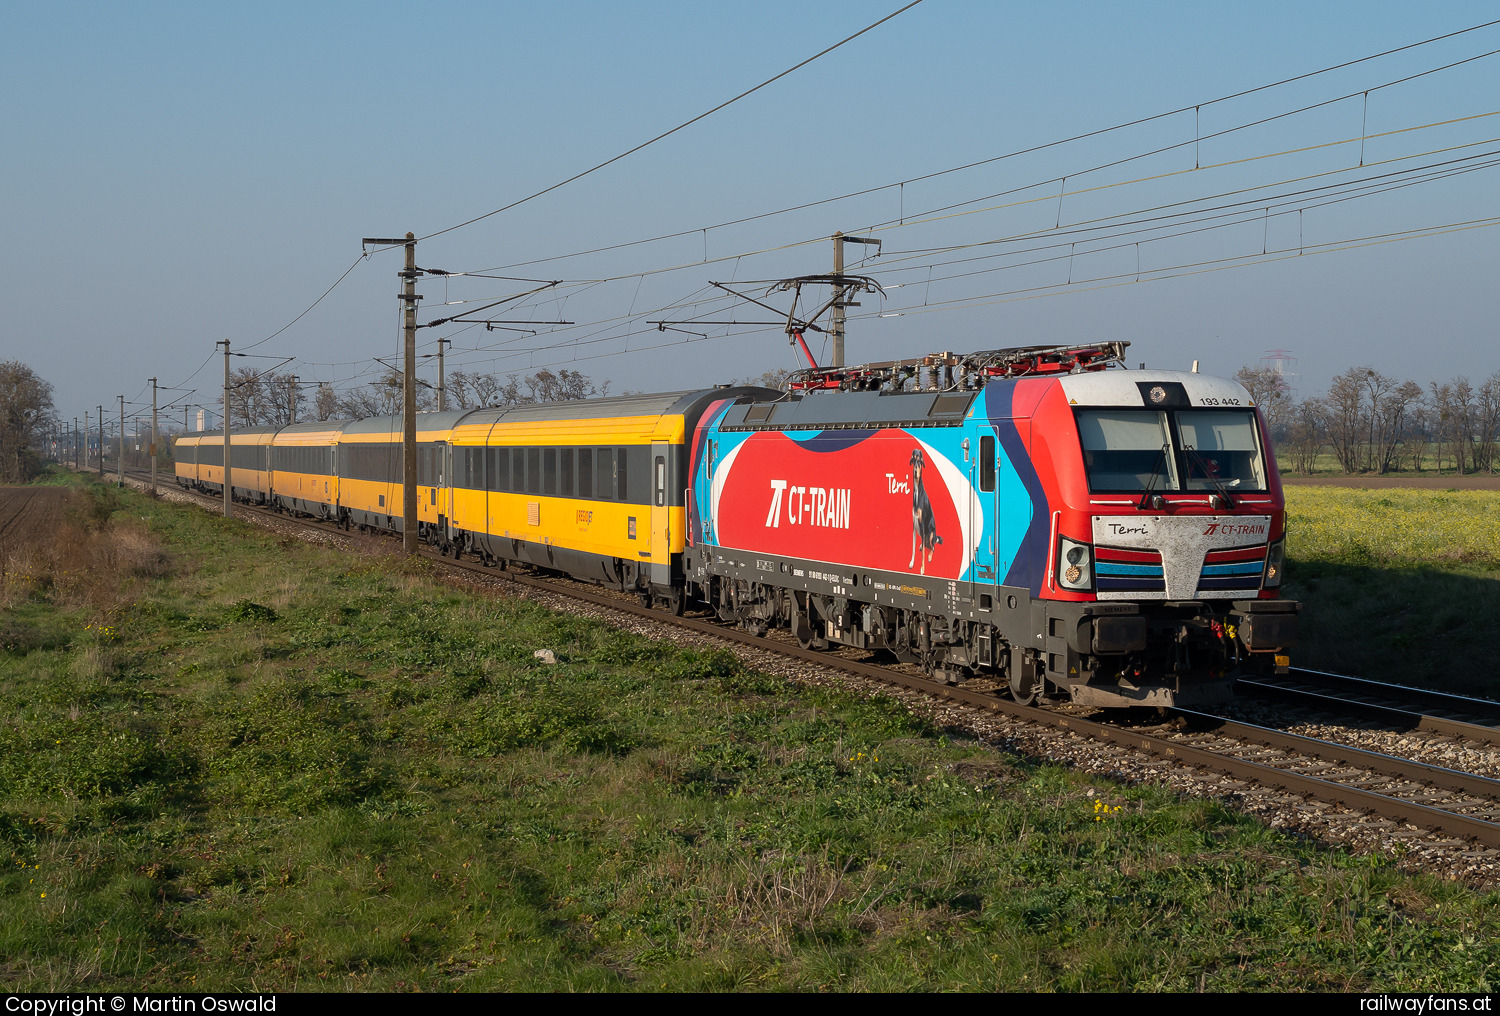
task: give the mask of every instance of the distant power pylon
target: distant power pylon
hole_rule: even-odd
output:
[[[1289,397],[1295,398],[1297,390],[1296,381],[1301,375],[1295,370],[1298,359],[1292,351],[1281,349],[1272,349],[1262,359],[1262,363],[1274,370],[1282,379],[1285,390]]]

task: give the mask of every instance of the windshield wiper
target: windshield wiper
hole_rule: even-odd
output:
[[[1184,444],[1184,449],[1198,465],[1206,479],[1212,482],[1217,491],[1224,501],[1227,508],[1231,509],[1235,508],[1235,503],[1228,489],[1219,478],[1209,467],[1207,460],[1191,445]]]
[[[1139,510],[1144,510],[1150,507],[1150,501],[1157,479],[1161,474],[1162,468],[1166,463],[1166,457],[1168,453],[1169,445],[1164,443],[1159,450],[1157,458],[1154,463],[1150,480],[1147,485],[1137,506]]]

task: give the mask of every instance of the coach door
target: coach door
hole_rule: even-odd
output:
[[[671,456],[677,446],[664,443],[655,443],[650,446],[651,453],[649,494],[650,500],[649,512],[651,529],[649,578],[653,584],[664,586],[671,584],[672,535],[671,530],[671,488],[674,472],[671,467]]]
[[[436,523],[439,534],[446,539],[449,532],[449,525],[452,515],[452,490],[446,479],[451,475],[452,465],[451,458],[452,450],[446,441],[436,442],[434,458],[436,493],[437,517]]]

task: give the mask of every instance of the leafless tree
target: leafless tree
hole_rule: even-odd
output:
[[[258,426],[261,420],[266,391],[262,376],[252,368],[241,368],[231,371],[229,381],[229,413],[230,425],[237,428]],[[223,406],[223,396],[219,396],[218,403]]]
[[[1260,409],[1273,436],[1283,434],[1292,403],[1290,387],[1283,373],[1271,367],[1253,367],[1246,365],[1236,372],[1235,379],[1247,389],[1255,403]]]
[[[1368,418],[1364,405],[1365,377],[1370,368],[1356,367],[1348,370],[1334,378],[1323,401],[1326,405],[1325,425],[1327,437],[1342,468],[1348,473],[1360,472],[1363,464],[1362,444],[1367,430]]]
[[[272,426],[286,426],[301,416],[306,399],[295,376],[289,373],[272,373],[263,379],[265,395],[261,408],[261,423]]]
[[[1305,474],[1311,474],[1315,468],[1316,460],[1326,442],[1326,429],[1329,410],[1327,403],[1320,399],[1308,399],[1294,405],[1289,414],[1288,435],[1288,446],[1294,471]]]
[[[336,391],[331,384],[324,382],[318,385],[314,401],[314,415],[318,421],[327,421],[339,414],[339,399]]]
[[[1410,412],[1424,397],[1422,387],[1413,381],[1408,380],[1385,391],[1372,406],[1372,418],[1375,422],[1370,455],[1374,466],[1382,475],[1397,467],[1398,450],[1406,438]],[[1367,380],[1367,392],[1377,390]]]
[[[53,386],[20,361],[0,361],[0,478],[7,482],[20,482],[31,478],[40,469],[40,460],[32,446],[41,436],[50,421],[53,410]]]
[[[1478,387],[1473,426],[1473,440],[1471,446],[1471,458],[1477,471],[1494,472],[1496,464],[1495,445],[1500,436],[1500,371],[1495,371]]]

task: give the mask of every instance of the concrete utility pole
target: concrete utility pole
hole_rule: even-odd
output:
[[[839,284],[832,308],[830,333],[832,342],[832,354],[831,367],[845,367],[845,287]],[[834,247],[834,265],[833,274],[837,277],[842,277],[844,273],[844,234],[840,230],[833,235]]]
[[[223,340],[221,344],[224,348],[223,419],[223,514],[225,518],[232,517],[232,482],[230,415],[230,340]]]
[[[845,366],[846,308],[860,305],[847,299],[849,287],[845,285],[836,285],[837,295],[831,307],[830,332],[832,340],[832,366],[839,367]],[[835,233],[832,238],[835,246],[834,277],[844,276],[844,244],[849,243],[876,246],[877,252],[883,241],[861,237],[847,237],[841,231]]]
[[[104,457],[105,453],[104,428],[102,409],[102,404],[97,407],[98,413],[98,470],[101,481],[105,473]]]
[[[404,268],[400,275],[404,284],[399,299],[403,302],[404,314],[403,414],[403,552],[409,555],[417,554],[417,527],[416,396],[415,361],[416,331],[416,306],[421,297],[415,293],[415,282],[419,273],[415,263],[415,234],[409,231],[403,239],[381,238],[364,238],[361,246],[405,246]]]
[[[118,396],[119,402],[119,442],[117,462],[117,486],[123,487],[123,470],[125,455],[125,448],[126,432],[123,394]]]
[[[79,444],[78,439],[79,435],[78,426],[78,418],[73,418],[72,446],[72,451],[73,467],[76,472],[79,468]]]
[[[438,347],[437,357],[438,363],[437,410],[442,413],[446,408],[446,399],[444,361],[444,353],[445,345],[449,340],[440,337],[437,341]]]
[[[87,447],[90,430],[90,422],[89,415],[86,411],[83,423],[84,425],[82,435],[82,467],[83,471],[87,471],[89,463],[88,449]]]
[[[157,493],[157,454],[158,432],[157,379],[154,377],[150,379],[152,386],[152,411],[151,434],[149,446],[149,452],[151,460],[151,478],[150,489],[153,495]]]
[[[419,298],[415,292],[416,267],[414,234],[409,231],[406,235],[403,298],[404,306],[403,437],[403,551],[409,555],[417,554],[417,500],[415,348],[416,344],[416,305]]]
[[[290,424],[295,425],[297,421],[297,408],[299,389],[298,390],[299,376],[293,375],[291,379],[291,385],[289,391],[289,398],[290,402],[289,413],[289,418]]]

